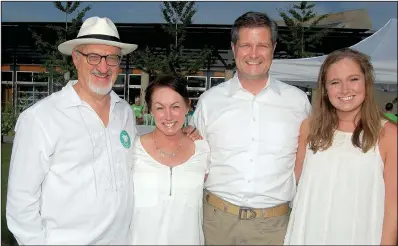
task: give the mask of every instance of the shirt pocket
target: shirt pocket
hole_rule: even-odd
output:
[[[293,150],[297,148],[298,142],[299,131],[295,131],[296,127],[284,122],[275,121],[271,122],[265,122],[259,131],[259,137],[260,141],[263,145],[262,152],[267,153],[273,154],[277,154],[285,150]]]
[[[136,207],[149,207],[156,206],[158,202],[159,191],[158,188],[158,179],[156,174],[150,173],[137,173],[133,175],[134,191],[134,203]]]

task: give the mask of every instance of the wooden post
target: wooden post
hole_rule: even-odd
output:
[[[234,71],[229,69],[228,69],[226,70],[225,71],[225,81],[229,80],[229,79],[233,78],[234,74]]]
[[[314,105],[315,99],[317,92],[316,94],[316,89],[312,89],[311,96],[311,104]]]
[[[145,103],[145,91],[149,84],[149,74],[144,71],[142,71],[141,74],[141,84],[140,101],[141,105],[145,106],[144,107],[144,111],[145,113],[148,112],[147,105]]]

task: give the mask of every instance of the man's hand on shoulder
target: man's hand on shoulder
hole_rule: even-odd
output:
[[[193,141],[200,140],[202,140],[203,139],[198,130],[194,127],[190,125],[187,126],[182,129],[182,132]]]

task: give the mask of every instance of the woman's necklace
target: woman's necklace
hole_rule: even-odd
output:
[[[162,149],[157,147],[155,137],[155,131],[153,131],[152,134],[152,139],[153,139],[156,150],[158,151],[161,157],[165,157],[166,156],[171,158],[172,157],[176,156],[176,155],[181,148],[182,148],[183,144],[183,140],[182,138],[179,146],[175,151],[170,153],[171,152],[167,152],[163,150]]]

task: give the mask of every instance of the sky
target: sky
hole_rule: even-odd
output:
[[[277,9],[286,10],[296,2],[289,2],[285,1],[273,2],[256,2],[252,1],[238,2],[204,2],[196,1],[197,12],[194,17],[194,24],[232,24],[237,17],[248,11],[257,11],[266,13],[275,20],[280,20]],[[79,9],[91,4],[92,9],[86,14],[86,17],[94,16],[107,17],[116,23],[164,23],[161,12],[161,2],[120,2],[97,2],[82,2]],[[65,20],[65,14],[55,8],[52,2],[18,2],[2,1],[1,6],[1,21],[30,22],[61,22]],[[315,11],[320,14],[332,13],[358,9],[366,9],[372,22],[372,29],[377,30],[387,23],[390,18],[397,18],[397,2],[358,2],[331,1],[327,2],[315,2]]]

